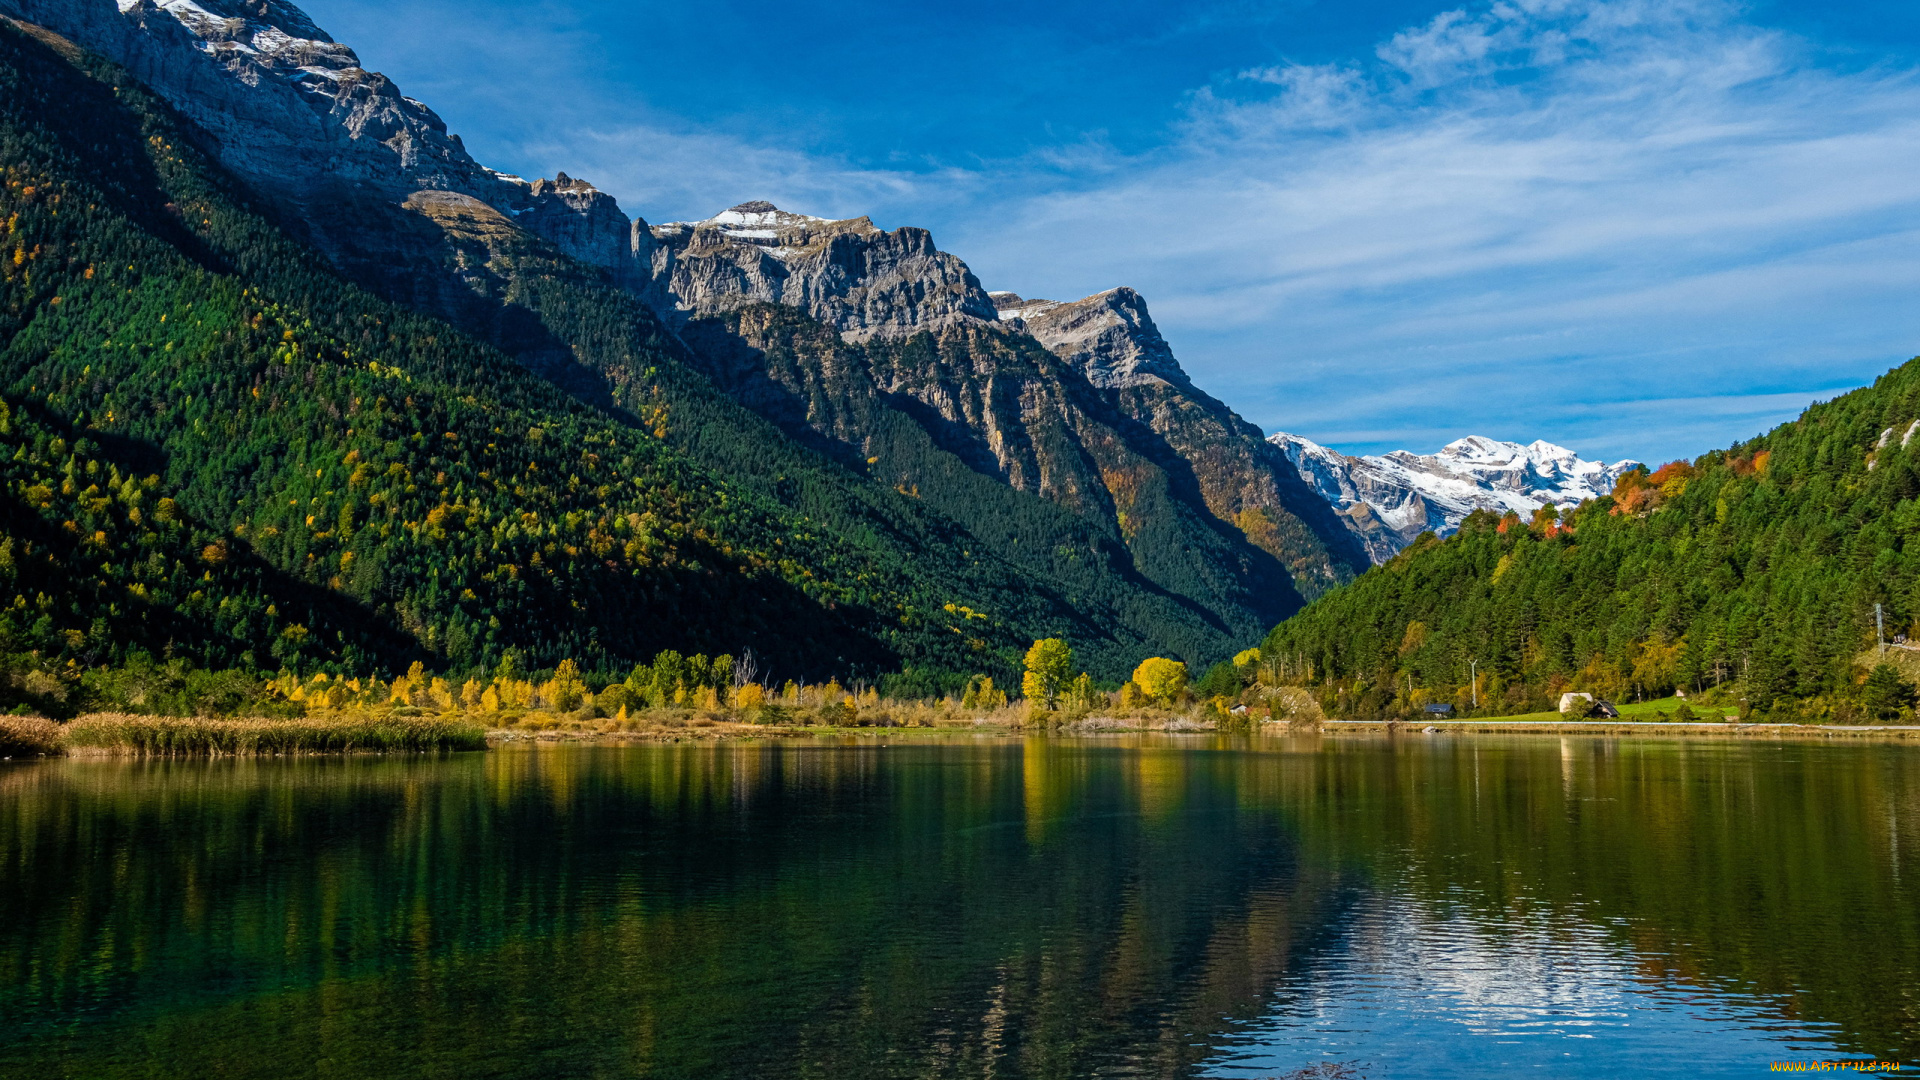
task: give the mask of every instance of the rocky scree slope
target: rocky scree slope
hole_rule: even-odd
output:
[[[1448,536],[1475,510],[1528,515],[1550,503],[1565,509],[1609,493],[1620,476],[1642,465],[1631,459],[1610,463],[1587,461],[1566,448],[1539,440],[1527,445],[1472,436],[1456,440],[1430,456],[1397,450],[1384,455],[1347,456],[1302,437],[1282,432],[1269,439],[1284,452],[1302,478],[1339,512],[1344,523],[1365,545],[1375,564],[1386,562],[1425,531]]]

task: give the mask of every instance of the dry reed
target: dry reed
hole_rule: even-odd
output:
[[[484,729],[467,721],[432,717],[352,716],[232,719],[184,718],[117,714],[91,714],[66,724],[63,741],[69,752],[85,754],[121,754],[137,756],[232,756],[364,752],[397,752],[486,749]]]
[[[0,757],[15,757],[54,754],[60,752],[60,726],[51,720],[37,717],[0,716]]]

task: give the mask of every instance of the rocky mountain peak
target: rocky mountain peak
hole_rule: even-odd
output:
[[[667,232],[689,234],[703,230],[714,232],[727,239],[770,248],[803,248],[839,232],[878,232],[867,217],[839,220],[787,212],[764,200],[755,200],[739,204],[704,220],[689,222],[672,222],[656,227]]]
[[[667,298],[669,313],[683,319],[719,314],[759,301],[798,307],[851,340],[907,336],[921,331],[995,322],[995,307],[963,261],[937,248],[928,230],[908,227],[885,232],[866,217],[830,219],[785,211],[762,199],[738,204],[703,221],[666,223],[652,229],[652,274],[657,293]]]
[[[602,194],[595,186],[586,180],[573,178],[561,170],[553,180],[537,179],[529,187],[530,194],[536,197],[549,193],[582,196]]]
[[[1133,288],[1119,287],[1071,302],[1024,298],[1012,293],[991,294],[1000,321],[1032,335],[1050,350],[1082,371],[1096,387],[1117,388],[1160,382],[1186,387],[1191,383],[1149,314],[1144,300]]]
[[[495,201],[500,180],[476,163],[430,107],[405,96],[384,76],[365,70],[352,49],[333,40],[295,5],[271,0],[0,0],[0,12],[41,25],[124,65],[218,140],[222,163],[265,188],[300,193],[341,182],[367,184],[398,194],[426,186],[462,190]]]
[[[1287,454],[1302,478],[1339,511],[1378,563],[1394,555],[1423,531],[1451,534],[1470,512],[1480,509],[1529,515],[1549,502],[1566,508],[1610,491],[1619,476],[1641,464],[1630,459],[1609,464],[1583,459],[1567,448],[1541,440],[1525,445],[1476,436],[1457,439],[1429,456],[1399,449],[1383,455],[1348,456],[1299,436],[1282,432],[1269,438]]]
[[[612,197],[565,173],[532,183],[479,165],[429,106],[402,94],[386,76],[365,70],[353,49],[335,41],[298,8],[281,0],[0,0],[0,13],[45,27],[121,64],[213,137],[220,162],[307,222],[314,243],[336,254],[365,246],[356,240],[334,241],[368,229],[390,234],[392,227],[373,224],[383,213],[444,205],[410,198],[419,191],[454,192],[480,201],[574,257],[613,271],[625,281],[652,253],[651,235],[631,222]]]

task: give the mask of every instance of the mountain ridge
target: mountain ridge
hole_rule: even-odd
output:
[[[895,409],[870,414],[886,424],[926,425],[910,458],[921,473],[884,484],[847,442],[798,440],[717,389],[674,325],[657,317],[644,292],[652,279],[617,239],[653,233],[592,185],[564,175],[528,183],[502,173],[461,173],[471,190],[508,190],[517,201],[498,206],[455,186],[433,166],[405,184],[271,189],[277,170],[257,168],[236,180],[274,218],[343,273],[387,300],[458,326],[509,355],[603,417],[663,442],[759,498],[799,515],[795,536],[823,529],[869,565],[854,575],[878,590],[856,617],[863,666],[887,650],[901,663],[1003,673],[1016,666],[1023,637],[1067,636],[1101,677],[1116,678],[1146,654],[1176,655],[1198,664],[1232,652],[1302,599],[1288,581],[1290,568],[1248,544],[1192,498],[1182,462],[1143,426],[1116,416],[1100,436],[1131,465],[1081,474],[1092,484],[1120,483],[1128,497],[1169,498],[1167,513],[1138,512],[1124,525],[1115,518],[1048,518],[1043,495],[1000,477],[985,489],[955,471],[938,437],[958,434],[929,413]],[[169,67],[153,59],[160,37],[128,49],[159,78],[174,78],[166,101],[187,107],[186,127],[162,137],[181,151],[204,144],[211,155],[259,165],[262,158],[191,126],[231,96],[255,90],[168,26],[178,11],[132,3],[126,33],[155,33],[188,50]],[[16,11],[31,8],[111,23],[107,5],[41,0],[0,0]],[[348,149],[406,174],[407,159],[362,130],[341,135]],[[981,361],[1016,339],[984,314],[966,320]],[[1089,409],[1111,411],[1081,378],[1050,359],[1049,386],[1077,383]],[[305,278],[295,302],[339,306],[332,286]],[[666,635],[693,611],[668,592],[658,598],[670,615],[652,630]],[[275,541],[275,559],[300,560],[319,553],[301,542]],[[930,333],[917,327],[909,335],[877,336],[867,346],[896,350]],[[976,457],[963,471],[988,477],[1007,468]],[[1019,447],[1032,433],[1018,426],[998,441],[1002,451]],[[1029,348],[1025,365],[1045,352],[1019,335],[1009,357]],[[303,109],[328,100],[310,90],[294,90]],[[939,484],[951,485],[943,503],[963,521],[933,507]],[[403,623],[430,631],[413,602]],[[843,403],[853,405],[869,391],[847,383]],[[808,376],[829,387],[834,372],[821,367]],[[983,313],[991,309],[977,289],[963,288]],[[173,244],[205,245],[178,229]],[[836,363],[824,348],[808,363]],[[826,569],[800,560],[792,573]],[[950,260],[927,242],[918,250]]]
[[[954,550],[981,548],[1039,581],[1061,583],[1084,628],[1104,621],[1115,638],[1202,662],[1233,651],[1306,602],[1360,573],[1396,542],[1365,530],[1256,427],[1192,383],[1137,292],[1123,285],[1065,303],[988,292],[960,257],[940,249],[926,229],[791,213],[763,200],[739,204],[701,221],[650,225],[591,183],[565,174],[531,181],[479,164],[428,105],[407,97],[289,3],[263,0],[0,0],[0,11],[37,19],[128,66],[202,131],[214,156],[255,190],[293,234],[374,293],[472,332],[593,408],[666,441],[754,491],[855,531],[929,512],[969,534]],[[740,450],[756,438],[749,414],[792,440],[771,457]],[[756,312],[769,303],[795,313],[802,323]],[[955,470],[957,465],[1006,489],[994,492]],[[1046,501],[1069,516],[1021,503]]]
[[[1298,435],[1278,431],[1268,441],[1283,450],[1303,480],[1313,486],[1341,515],[1344,522],[1366,545],[1376,564],[1389,560],[1425,531],[1450,536],[1474,510],[1529,515],[1551,502],[1566,511],[1584,501],[1608,494],[1621,476],[1643,464],[1628,458],[1611,464],[1587,461],[1564,447],[1541,440],[1525,445],[1470,435],[1456,440],[1429,456],[1398,449],[1383,455],[1345,455]]]
[[[936,248],[925,230],[906,228],[883,234],[866,218],[829,220],[782,211],[769,202],[755,200],[696,223],[671,223],[653,228],[656,239],[694,253],[692,259],[673,263],[657,255],[655,286],[690,316],[723,314],[755,302],[786,302],[834,327],[849,341],[900,341],[914,336],[993,333],[1035,341],[1064,362],[1076,389],[1054,388],[1023,402],[1021,420],[1008,424],[1008,414],[963,413],[937,380],[919,382],[919,406],[934,410],[928,421],[950,432],[969,427],[982,450],[970,459],[1023,487],[1084,508],[1089,491],[1104,487],[1097,511],[1125,530],[1127,491],[1137,485],[1127,467],[1108,468],[1082,444],[1053,460],[1052,473],[1075,478],[1057,482],[1012,461],[1036,442],[1020,429],[1072,399],[1111,416],[1095,423],[1136,444],[1134,453],[1165,474],[1177,500],[1198,514],[1195,525],[1243,549],[1238,561],[1271,557],[1284,565],[1301,600],[1313,597],[1365,568],[1366,556],[1334,516],[1255,427],[1191,383],[1153,321],[1143,298],[1131,288],[1117,287],[1074,302],[1025,301],[1010,293],[986,293],[962,260]],[[844,303],[872,298],[875,287],[882,298],[905,292],[937,303],[886,304],[887,322],[849,324]],[[705,273],[688,292],[683,267],[689,262],[736,271]],[[932,278],[914,278],[908,263],[938,268]],[[1149,566],[1155,558],[1135,544],[1136,561]],[[883,249],[876,239],[896,243],[905,238],[908,248]],[[1277,612],[1299,601],[1282,596]],[[888,262],[890,250],[907,254]],[[839,244],[841,255],[822,254]]]

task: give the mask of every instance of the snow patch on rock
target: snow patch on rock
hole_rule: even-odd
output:
[[[672,321],[716,315],[759,301],[797,307],[852,340],[908,336],[919,331],[995,323],[994,307],[964,262],[935,246],[928,230],[909,227],[883,232],[868,218],[830,219],[785,211],[762,199],[739,204],[701,221],[667,223],[651,228],[649,301]]]

